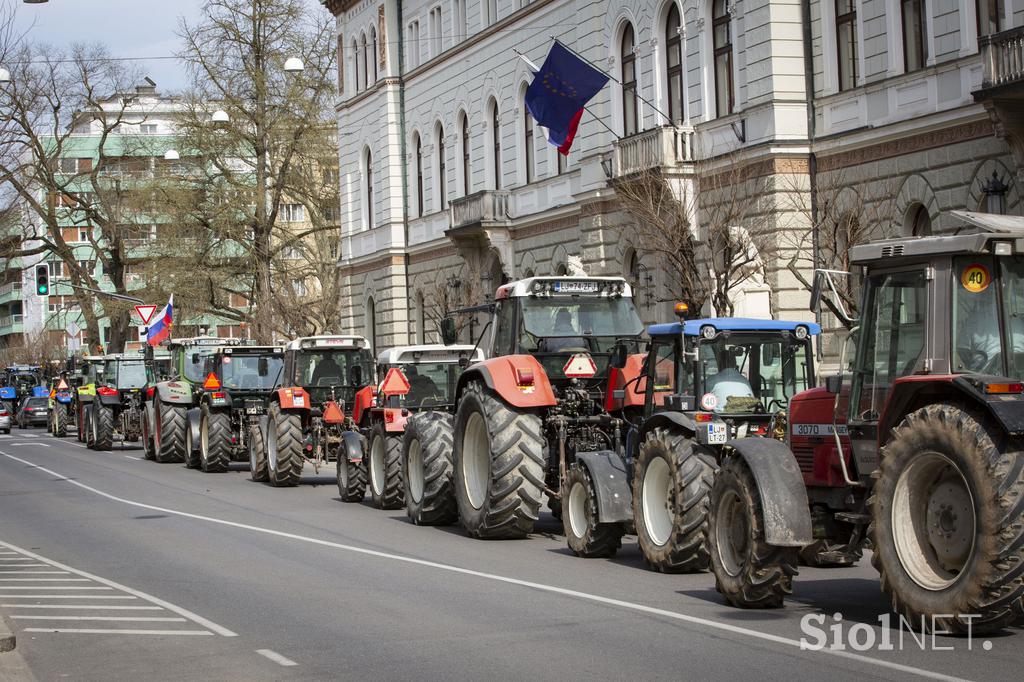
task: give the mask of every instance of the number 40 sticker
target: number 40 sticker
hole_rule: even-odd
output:
[[[990,274],[987,268],[980,264],[973,264],[966,267],[963,271],[961,277],[961,281],[963,288],[973,293],[979,293],[985,290],[989,286],[991,279]]]

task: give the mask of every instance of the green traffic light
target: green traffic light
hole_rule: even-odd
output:
[[[48,287],[44,285],[39,285],[37,288],[38,294],[43,295],[48,294]]]

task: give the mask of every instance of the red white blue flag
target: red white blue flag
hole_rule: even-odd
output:
[[[170,337],[173,317],[173,294],[171,294],[167,305],[157,314],[147,330],[147,344],[153,346],[157,345]]]

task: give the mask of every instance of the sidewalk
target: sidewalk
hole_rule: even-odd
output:
[[[34,682],[35,678],[31,673],[19,651],[15,647],[15,637],[6,619],[0,616],[0,682]]]

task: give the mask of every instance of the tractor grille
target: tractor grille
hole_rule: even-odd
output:
[[[883,246],[882,251],[882,256],[885,257],[902,256],[904,251],[904,245],[902,244]]]
[[[800,469],[802,473],[813,473],[814,465],[814,446],[801,444],[792,447],[792,451],[798,463]]]

